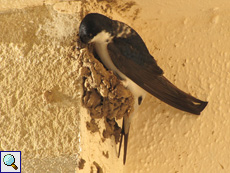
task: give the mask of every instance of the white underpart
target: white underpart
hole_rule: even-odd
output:
[[[118,75],[124,80],[124,85],[131,91],[134,96],[134,102],[135,100],[134,106],[134,110],[133,115],[136,112],[139,105],[138,104],[138,97],[142,96],[142,101],[143,101],[146,94],[146,91],[144,90],[135,83],[121,72],[117,69],[117,68],[113,63],[108,52],[107,45],[112,41],[112,37],[111,36],[108,32],[104,31],[102,31],[94,37],[91,41],[93,43],[95,43],[95,48],[98,55],[105,66],[109,69],[113,71]],[[131,120],[132,115],[130,118],[129,116],[129,121],[131,121]]]

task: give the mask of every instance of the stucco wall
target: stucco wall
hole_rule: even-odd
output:
[[[135,0],[136,4],[132,3],[127,4],[123,1],[79,1],[63,2],[48,0],[50,1],[8,1],[0,0],[0,90],[0,150],[21,150],[24,172],[35,172],[88,172],[97,170],[93,162],[97,161],[104,172],[136,172],[195,172],[230,172],[230,152],[228,148],[230,141],[230,120],[228,119],[230,103],[230,44],[229,40],[230,32],[230,4],[228,0],[212,1],[185,1],[176,0],[165,2],[158,0]],[[126,23],[133,27],[142,37],[150,51],[164,71],[166,77],[180,88],[189,93],[201,99],[209,101],[208,105],[201,116],[195,116],[177,110],[148,95],[137,114],[133,120],[130,133],[128,153],[126,164],[123,168],[122,159],[116,159],[116,147],[112,139],[104,142],[96,142],[100,137],[100,133],[92,134],[86,130],[85,124],[89,117],[85,110],[80,105],[80,87],[76,72],[78,60],[68,55],[75,41],[82,8],[84,13],[89,12],[99,12]],[[83,170],[78,170],[76,160],[80,158],[79,153],[86,162]],[[102,151],[109,151],[109,158],[104,157]]]
[[[208,105],[201,115],[197,117],[174,109],[154,98],[150,96],[147,97],[142,106],[132,125],[130,135],[129,155],[127,161],[126,172],[165,172],[178,172],[185,173],[190,172],[194,173],[201,172],[230,172],[230,153],[229,149],[230,139],[230,66],[230,43],[229,39],[230,33],[230,23],[229,19],[230,15],[230,2],[225,0],[217,1],[180,1],[176,0],[165,2],[159,0],[149,1],[145,1],[137,0],[138,4],[142,10],[139,18],[131,24],[140,34],[145,41],[150,51],[164,71],[167,77],[180,88],[201,99],[209,101]]]
[[[76,60],[69,58],[69,51],[71,50],[73,39],[76,38],[76,26],[78,19],[72,20],[73,16],[56,12],[52,6],[42,6],[38,7],[31,7],[20,10],[14,9],[0,14],[0,107],[0,150],[7,151],[11,150],[22,151],[22,172],[74,172],[77,166],[77,155],[79,151],[79,113],[80,97],[77,91],[79,86],[76,82]]]

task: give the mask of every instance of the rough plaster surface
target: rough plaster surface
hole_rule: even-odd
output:
[[[46,5],[51,5],[62,4],[62,6],[66,12],[72,8],[69,9],[65,8],[66,4],[72,4],[82,2],[79,0],[80,1],[70,0],[16,0],[18,1],[10,0],[0,0],[0,12],[8,12],[13,10],[14,9],[21,9],[31,7]],[[70,12],[73,13],[73,11]]]
[[[22,151],[22,168],[23,172],[74,172],[77,166],[77,155],[79,151],[79,124],[80,98],[78,90],[79,86],[76,82],[76,60],[68,58],[69,51],[72,46],[73,36],[76,32],[76,25],[79,21],[77,19],[73,20],[73,16],[59,14],[53,10],[52,6],[41,6],[20,10],[16,10],[9,12],[0,14],[0,93],[0,150],[17,150]]]

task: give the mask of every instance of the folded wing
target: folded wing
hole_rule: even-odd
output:
[[[142,51],[144,47],[146,48],[144,43],[139,36],[132,36],[129,38],[114,38],[112,43],[108,44],[108,48],[110,56],[113,62],[117,68],[129,78],[145,90],[162,101],[176,108],[190,113],[199,115],[202,110],[206,107],[207,103],[196,98],[186,93],[179,89],[175,86],[163,76],[163,72],[161,68],[157,64],[153,57],[146,51]]]

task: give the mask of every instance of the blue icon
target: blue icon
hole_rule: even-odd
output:
[[[21,173],[21,151],[0,151],[0,173]]]
[[[18,168],[15,164],[15,159],[13,155],[9,154],[8,154],[4,156],[3,160],[4,164],[8,166],[12,166],[16,171]]]

